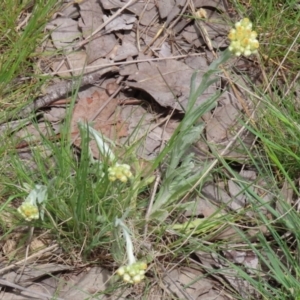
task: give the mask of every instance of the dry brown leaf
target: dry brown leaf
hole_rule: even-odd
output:
[[[139,17],[139,24],[146,26],[150,26],[150,25],[158,14],[157,6],[156,4],[156,0],[150,0],[145,3],[138,1],[127,9]]]
[[[41,122],[37,124],[31,124],[14,133],[14,137],[15,137],[24,141],[28,142],[32,142],[41,140],[41,137],[50,137],[52,128],[51,127],[48,123],[44,122]]]
[[[161,144],[169,140],[171,136],[170,132],[165,131],[160,127],[155,125],[154,121],[156,117],[152,114],[148,113],[145,109],[140,106],[134,106],[128,105],[122,108],[121,113],[122,118],[128,125],[128,136],[121,139],[121,143],[125,145],[131,145],[137,142],[137,150],[136,154],[140,157],[146,160],[150,160],[155,158],[158,154],[160,150]]]
[[[186,267],[174,269],[168,273],[164,276],[164,281],[168,287],[168,289],[180,299],[194,299],[198,299],[198,297],[207,293],[213,288],[213,281],[204,278],[204,274],[199,271],[195,269]],[[190,296],[187,298],[186,295]]]
[[[232,139],[238,130],[243,126],[239,120],[241,117],[241,113],[237,106],[230,103],[226,101],[228,103],[223,106],[216,108],[212,117],[207,123],[206,130],[206,134],[208,143],[215,146],[217,151],[221,152],[227,145]],[[237,141],[227,152],[222,154],[231,157],[244,159],[247,155],[247,153],[245,150],[245,146],[250,148],[254,140],[254,135],[247,131],[242,135],[240,137],[241,141]]]
[[[79,17],[79,11],[78,7],[75,3],[72,5],[68,5],[64,6],[60,12],[59,13],[61,16],[66,18],[66,17],[70,18],[75,19]]]
[[[205,44],[203,39],[198,33],[194,25],[189,25],[182,31],[182,35],[185,40],[191,45],[194,45],[197,49]]]
[[[223,250],[224,257],[234,263],[244,266],[248,273],[253,274],[257,273],[259,266],[260,268],[259,261],[259,260],[256,254],[252,251],[247,251],[227,250]]]
[[[172,55],[171,47],[169,43],[165,42],[164,42],[161,47],[159,51],[159,56],[162,57],[171,57]]]
[[[256,299],[257,294],[254,288],[250,284],[250,283],[238,276],[238,271],[232,268],[228,268],[228,264],[225,259],[222,259],[214,253],[209,253],[201,251],[195,251],[195,253],[201,262],[203,267],[208,270],[209,273],[212,270],[217,268],[219,271],[218,273],[214,272],[215,273],[211,275],[215,278],[220,282],[224,282],[224,279],[241,295],[242,299],[252,299],[251,295]],[[222,269],[224,269],[224,273],[222,273]]]
[[[167,18],[166,24],[167,23],[168,24],[174,19],[178,16],[181,10],[183,5],[185,4],[186,0],[166,0],[162,1],[159,1],[158,3],[159,13],[161,18],[163,19]]]
[[[33,252],[31,253],[36,252],[40,250],[47,247],[47,246],[41,239],[35,238],[31,241],[31,242],[29,246],[30,246],[30,251]]]
[[[105,26],[107,34],[108,33],[121,30],[131,30],[136,20],[136,18],[134,15],[130,14],[123,13],[115,18]],[[103,21],[106,22],[109,17],[105,15],[103,15]]]
[[[185,212],[185,216],[187,217],[194,216],[202,216],[205,218],[207,218],[214,214],[222,212],[219,207],[215,205],[210,201],[207,199],[205,199],[198,197],[195,200],[195,206]]]
[[[224,14],[225,13],[221,14],[215,9],[214,8],[210,9],[206,6],[205,11],[207,15],[207,19],[201,21],[202,26],[204,27],[207,33],[210,40],[211,40],[213,48],[224,47],[228,45],[227,37],[229,30],[230,32],[231,27],[226,20]],[[221,39],[217,40],[218,37],[221,37]]]
[[[230,195],[234,200],[232,208],[236,211],[245,207],[248,203],[246,196],[243,191],[243,188],[237,184],[237,183],[230,179],[228,182],[228,191]]]
[[[217,107],[214,112],[213,117],[209,121],[206,127],[207,137],[208,142],[217,143],[227,143],[228,139],[230,136],[230,132],[234,126],[238,121],[240,114],[240,110],[235,107],[231,103],[221,107]]]
[[[174,0],[165,0],[163,1],[159,1],[158,4],[159,12],[160,16],[162,19],[166,18],[175,5],[176,3],[176,1]]]
[[[104,15],[102,8],[98,0],[88,0],[80,4],[80,10],[81,18],[79,21],[79,26],[83,32],[83,36],[87,37],[103,23],[102,19]],[[111,51],[117,43],[117,41],[114,35],[110,34],[104,35],[100,33],[95,35],[91,41],[85,46],[87,57],[87,63],[89,64],[95,61],[100,58],[106,58]]]
[[[78,23],[78,24],[82,31],[85,38],[88,36],[103,23],[102,19],[103,13],[103,11],[99,1],[97,0],[86,0],[88,1],[83,1],[79,3],[80,13],[81,18],[80,19]]]
[[[78,28],[78,22],[70,18],[56,18],[55,20],[51,21],[51,23],[50,24],[55,26],[57,28],[52,31],[51,35],[53,43],[57,49],[71,49],[72,47],[72,43],[81,36],[81,33]]]
[[[201,192],[202,194],[210,200],[215,202],[216,203],[226,204],[229,208],[235,211],[240,209],[244,207],[244,202],[242,203],[241,204],[240,200],[235,197],[233,197],[229,196],[227,192],[222,188],[218,185],[212,182],[211,183],[207,183],[203,188]]]
[[[91,42],[88,43],[85,47],[87,54],[87,63],[89,64],[100,58],[108,58],[109,54],[114,48],[118,43],[116,38],[115,38],[114,34],[109,34],[101,36],[97,35],[96,35]]]
[[[17,248],[17,244],[16,240],[10,239],[8,239],[5,243],[2,248],[2,250],[4,254],[4,255],[8,256],[12,254],[13,251],[14,253]]]
[[[194,70],[182,62],[175,60],[169,60],[165,61],[159,61],[154,64],[146,62],[140,63],[137,65],[138,71],[132,74],[130,69],[125,68],[122,71],[122,75],[130,75],[126,82],[128,86],[143,90],[150,94],[161,106],[174,108],[181,110],[179,103],[185,108],[186,108],[190,90],[190,81],[193,74]],[[214,88],[210,87],[196,102],[196,106],[198,106],[202,103],[214,92]],[[202,75],[198,72],[195,82],[196,86],[201,83]]]
[[[118,45],[118,46],[114,59],[114,61],[118,61],[126,59],[129,57],[135,56],[138,55],[138,50],[136,46],[132,42],[125,39],[123,39],[122,44],[123,45]]]
[[[19,276],[18,277],[18,282],[20,283],[29,282],[33,282],[38,280],[45,276],[50,276],[51,274],[55,274],[73,269],[74,268],[66,265],[54,263],[47,263],[45,264],[32,264],[28,265],[24,268],[22,267],[16,272]],[[4,277],[8,280],[6,276]]]
[[[62,78],[70,78],[72,76],[71,72],[68,72],[69,68],[65,60],[65,58],[59,58],[61,59],[56,59],[51,62],[51,69],[55,72],[59,72],[59,76]]]
[[[286,214],[286,205],[282,206],[284,200],[284,204],[292,205],[292,204],[294,197],[294,191],[292,185],[285,179],[280,192],[281,196],[280,199],[277,199],[276,204],[276,209],[279,213],[280,211],[280,215],[285,218],[289,218],[289,214]]]
[[[66,57],[69,69],[71,69],[72,76],[78,76],[82,75],[83,72],[82,71],[84,68],[87,62],[87,55],[85,51],[79,51],[77,52],[72,52],[66,55]],[[74,69],[80,69],[78,70],[72,71]]]
[[[120,8],[124,5],[124,2],[120,0],[113,0],[115,1],[107,0],[102,0],[101,3],[104,9],[108,10]]]
[[[111,99],[106,105],[105,102],[107,101],[108,97],[107,93],[101,89],[96,87],[92,87],[86,92],[79,92],[79,100],[76,104],[73,113],[71,124],[71,130],[73,139],[78,135],[79,131],[77,125],[78,121],[93,122],[94,129],[100,132],[104,135],[112,140],[115,140],[119,138],[127,135],[127,131],[126,126],[122,120],[120,115],[116,114],[116,110],[118,103],[118,99]],[[90,145],[92,152],[95,157],[99,157],[99,151],[95,141],[91,141]],[[74,142],[76,146],[80,147],[81,140],[79,136]],[[102,106],[103,108],[97,117],[93,120],[92,120],[95,114]],[[88,92],[89,96],[86,96]]]
[[[65,117],[66,113],[66,109],[63,107],[51,107],[51,108],[48,112],[44,113],[44,119],[52,123],[54,123],[61,122]]]
[[[61,297],[66,300],[80,300],[90,298],[94,294],[103,291],[107,288],[107,282],[111,275],[108,271],[102,268],[98,267],[92,267],[89,271],[85,273],[81,273],[80,275],[75,278],[73,282],[68,282],[65,288],[66,291],[60,294]]]
[[[223,1],[217,0],[193,0],[195,8],[208,7],[212,7],[217,8],[222,11],[225,11],[225,7],[224,6]]]
[[[126,10],[131,12],[138,16],[140,24],[146,26],[150,25],[153,20],[157,14],[158,13],[156,4],[156,0],[147,0],[145,3],[140,1],[137,1],[128,7]],[[114,10],[120,8],[124,6],[124,2],[120,0],[113,0],[115,1],[107,0],[101,0],[101,4],[105,10],[113,10],[112,12],[113,14]]]

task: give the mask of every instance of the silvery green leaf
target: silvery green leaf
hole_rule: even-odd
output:
[[[78,122],[78,125],[83,129],[87,131],[89,131],[90,135],[94,138],[96,142],[100,152],[103,156],[108,156],[111,161],[115,161],[115,157],[112,151],[108,145],[109,144],[105,143],[104,138],[101,134],[89,125],[85,123],[81,122]]]
[[[36,185],[34,189],[36,190],[36,195],[38,203],[41,204],[47,200],[47,187],[43,185]]]
[[[33,189],[32,189],[26,198],[24,202],[30,203],[31,204],[37,206],[37,192],[35,188]]]
[[[198,140],[204,128],[204,124],[200,124],[189,129],[185,132],[181,132],[175,142],[173,148],[171,152],[171,156],[170,163],[167,170],[166,175],[168,178],[168,175],[174,171],[177,167],[180,161],[181,161],[189,147]]]

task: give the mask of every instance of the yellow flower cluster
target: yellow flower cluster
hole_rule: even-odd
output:
[[[132,177],[132,174],[130,170],[130,166],[126,164],[120,164],[116,163],[116,165],[108,169],[108,176],[109,180],[113,182],[114,181],[118,179],[119,180],[122,182],[126,183],[128,179]]]
[[[18,211],[26,221],[31,221],[34,219],[39,219],[39,210],[37,206],[32,204],[28,202],[23,202],[21,206],[17,209]]]
[[[257,50],[259,47],[259,43],[257,39],[257,33],[254,31],[252,31],[252,24],[248,18],[245,18],[240,21],[236,23],[235,24],[235,28],[231,29],[229,34],[228,37],[231,42],[229,48],[229,50],[235,54],[237,56],[243,55],[248,56],[252,54],[257,52]]]
[[[136,262],[136,263],[129,265],[120,267],[117,271],[117,274],[121,277],[122,277],[124,282],[133,284],[136,283],[140,283],[145,277],[145,272],[147,268],[147,264],[144,262]]]

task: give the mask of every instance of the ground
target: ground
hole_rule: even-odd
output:
[[[298,242],[300,149],[299,144],[299,65],[298,50],[300,9],[297,0],[284,3],[278,1],[158,0],[86,0],[59,2],[52,0],[20,1],[14,0],[1,3],[0,117],[0,161],[0,220],[2,236],[0,240],[0,291],[3,299],[220,299],[300,299]]]

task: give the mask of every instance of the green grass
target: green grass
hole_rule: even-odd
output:
[[[18,0],[3,0],[0,5],[0,55],[0,110],[2,118],[10,111],[20,107],[20,105],[38,93],[40,88],[46,79],[40,75],[36,65],[38,60],[43,54],[41,53],[36,53],[37,46],[40,45],[45,36],[44,27],[54,12],[59,6],[60,1],[50,0],[39,0],[35,1],[27,0],[21,2]]]
[[[216,157],[213,161],[200,161],[184,153],[202,135],[204,125],[197,120],[214,106],[220,94],[213,95],[201,108],[194,109],[192,105],[210,83],[210,74],[203,75],[203,82],[199,87],[191,85],[189,104],[184,118],[161,154],[145,168],[135,155],[134,146],[123,149],[121,154],[112,142],[105,140],[105,145],[114,153],[115,159],[102,149],[101,160],[97,161],[91,158],[88,144],[89,140],[95,138],[89,130],[81,129],[82,143],[80,152],[74,150],[69,144],[68,121],[58,142],[42,137],[42,144],[31,146],[33,166],[29,167],[18,155],[14,142],[7,138],[0,146],[0,221],[2,233],[0,244],[9,238],[11,233],[28,224],[16,210],[36,184],[45,185],[48,191],[43,220],[35,220],[30,224],[37,230],[49,230],[52,239],[59,242],[66,253],[80,253],[81,259],[105,266],[113,271],[119,266],[127,264],[125,242],[121,234],[121,228],[116,227],[116,219],[122,219],[130,233],[137,258],[148,262],[151,266],[150,275],[159,279],[159,265],[165,259],[173,264],[188,265],[196,253],[201,262],[203,253],[213,253],[218,267],[194,260],[207,277],[225,274],[230,271],[237,277],[249,283],[250,287],[233,289],[227,281],[223,283],[234,299],[300,299],[299,278],[299,245],[300,241],[298,203],[299,192],[300,154],[299,140],[300,132],[299,121],[293,88],[287,92],[281,88],[289,86],[300,64],[297,52],[291,45],[298,39],[300,10],[295,9],[296,0],[283,4],[279,1],[251,1],[249,6],[233,1],[239,13],[252,19],[260,36],[262,61],[267,78],[263,85],[252,87],[254,102],[261,101],[254,125],[244,125],[257,137],[257,141],[249,153],[246,167],[254,168],[258,177],[254,180],[246,180],[239,175],[236,164],[218,155],[213,145],[209,145],[211,153]],[[43,26],[51,15],[56,5],[55,1],[36,1],[32,15],[25,27],[16,31],[18,17],[27,3],[20,6],[17,1],[5,1],[0,5],[1,31],[0,48],[1,52],[0,89],[2,115],[21,106],[36,94],[44,80],[34,72],[36,62],[40,56],[35,50],[43,39]],[[214,214],[207,218],[197,215],[195,199],[206,196],[202,188],[209,183],[216,183],[221,180],[227,182],[232,179],[245,195],[249,205],[239,210],[229,210],[225,204],[221,204]],[[243,264],[235,264],[223,254],[226,249],[246,252],[258,258],[258,266],[246,269]],[[132,166],[133,177],[126,183],[109,181],[109,169],[117,162]],[[288,199],[282,188],[287,183],[293,192],[292,198]],[[160,187],[155,190],[155,172],[159,167],[160,171]],[[183,213],[187,208],[195,213],[189,218],[183,217]],[[21,83],[16,83],[15,79],[24,76],[31,78]],[[277,74],[276,69],[282,62],[285,69]],[[16,260],[23,256],[21,251],[10,258]],[[271,95],[263,91],[270,82]],[[19,246],[26,242],[27,234],[20,239]],[[154,205],[148,207],[154,191]],[[230,237],[219,236],[230,230]],[[45,155],[50,149],[52,155]],[[218,65],[215,61],[212,70]],[[77,95],[74,90],[73,101]]]

